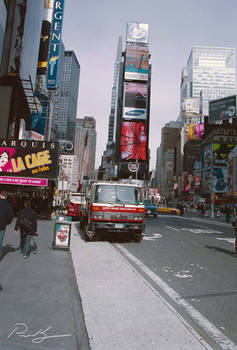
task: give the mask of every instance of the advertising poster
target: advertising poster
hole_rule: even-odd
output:
[[[225,168],[222,167],[218,168],[214,168],[213,171],[213,179],[214,183],[213,184],[215,193],[223,193],[227,192],[228,188],[228,168]]]
[[[199,189],[201,185],[201,176],[199,175],[195,175],[194,178],[194,188]]]
[[[132,160],[130,159],[139,160],[146,160],[147,133],[147,125],[143,123],[131,122],[123,122],[122,126],[121,135],[121,159],[124,160]]]
[[[188,139],[191,140],[196,140],[200,139],[204,132],[204,123],[201,123],[197,124],[188,124]]]
[[[216,144],[216,143],[212,145],[213,151],[213,166],[222,167],[228,167],[229,162],[228,159],[229,154],[233,149],[236,146],[232,144]]]
[[[208,193],[210,194],[212,190],[212,170],[210,169],[205,169],[204,171],[203,169],[202,176],[202,192],[204,193]]]
[[[51,179],[57,177],[58,171],[58,166],[59,148],[57,142],[47,142],[28,140],[22,140],[0,139],[0,178],[4,177],[27,178],[34,178]]]
[[[31,115],[31,126],[30,135],[32,139],[40,140],[44,140],[45,127],[46,123],[47,114],[48,106],[48,97],[44,95],[37,90],[35,92],[35,96],[37,107],[37,112],[33,112]]]
[[[208,145],[206,145],[202,147],[202,170],[207,169],[212,167],[212,145],[210,144]]]
[[[228,192],[231,194],[233,194],[237,192],[237,146],[235,146],[231,152],[230,152],[228,157],[229,161],[228,174]]]
[[[148,47],[141,46],[133,43],[128,43],[126,48],[125,65],[125,80],[140,80],[147,81],[148,79],[149,60],[149,56]]]
[[[211,122],[226,120],[230,118],[235,118],[236,116],[236,95],[232,96],[220,99],[211,101],[209,103],[209,114],[208,121]]]
[[[129,22],[131,23],[127,23],[127,32],[126,41],[128,42],[132,42],[139,43],[148,44],[148,24],[140,23],[136,23],[138,22],[133,23]]]
[[[194,178],[193,174],[186,171],[184,172],[183,173],[182,178],[183,182],[182,191],[185,192],[193,192],[194,184]]]
[[[147,84],[141,83],[125,82],[124,85],[124,101],[123,118],[132,120],[135,119],[145,120],[147,116],[146,110],[147,90]]]
[[[70,225],[64,224],[57,224],[56,227],[55,244],[56,246],[67,247],[68,247],[69,243],[70,227]]]
[[[48,59],[49,50],[50,38],[51,28],[52,16],[54,1],[52,0],[45,0],[44,3],[43,19],[42,24],[40,42],[39,52],[38,59],[37,75],[44,75],[44,77],[47,73]]]

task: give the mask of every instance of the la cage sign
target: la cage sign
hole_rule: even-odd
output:
[[[12,176],[25,177],[42,178],[49,179],[57,177],[58,164],[59,150],[59,146],[57,142],[50,142],[26,140],[10,140],[0,139],[0,176]]]

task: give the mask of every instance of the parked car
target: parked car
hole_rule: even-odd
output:
[[[145,213],[146,217],[149,215],[154,215],[152,216],[157,217],[158,212],[157,210],[157,206],[153,204],[151,200],[144,200],[145,208]]]
[[[159,206],[157,210],[159,212],[157,213],[170,214],[175,215],[179,215],[181,214],[180,209],[171,207],[163,206]]]

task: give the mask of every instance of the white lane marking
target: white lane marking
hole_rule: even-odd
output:
[[[153,236],[145,236],[144,235],[143,240],[149,240],[153,241],[157,239],[157,238],[161,238],[163,236],[161,234],[157,233],[152,233],[151,235]]]
[[[176,231],[180,231],[180,230],[170,226],[165,226],[168,228]]]
[[[166,227],[173,230],[178,231],[182,230],[187,231],[198,234],[205,233],[212,233],[219,234],[223,233],[223,232],[210,229],[202,228],[181,228],[177,229],[171,226],[166,225]]]
[[[201,229],[189,228],[181,228],[181,230],[183,230],[198,234],[205,233],[209,233],[220,234],[224,232],[216,231],[211,229],[207,229],[199,228]]]
[[[235,238],[215,238],[218,240],[226,241],[232,244],[234,244],[235,240]]]
[[[194,276],[186,274],[185,273],[181,274],[182,273],[177,273],[173,275],[181,279],[191,278]]]
[[[159,277],[142,263],[139,259],[135,258],[131,253],[120,244],[115,244],[126,256],[128,258],[144,272],[148,277],[152,279],[154,283],[166,293],[171,299],[174,302],[180,306],[182,306],[190,316],[208,335],[211,339],[219,345],[221,349],[226,350],[237,350],[237,344],[235,344],[218,329],[197,310],[191,305],[187,302],[177,293]],[[184,324],[188,325],[189,330],[191,327],[191,332],[197,336],[197,334],[191,326],[184,320],[182,316],[178,314],[166,300],[160,296],[158,292],[137,272],[131,264],[127,261],[133,271],[135,271],[154,292],[154,293],[158,295],[169,308],[175,311],[176,315],[181,319]],[[199,335],[198,337],[201,341],[205,341]],[[204,345],[207,346],[207,344]]]

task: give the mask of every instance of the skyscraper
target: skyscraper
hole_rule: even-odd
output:
[[[58,113],[57,134],[57,138],[63,140],[68,140],[74,143],[77,107],[79,84],[80,70],[80,66],[74,51],[65,50],[63,60],[63,65],[62,78],[60,82],[60,104]]]
[[[116,58],[114,66],[113,84],[112,91],[111,102],[111,106],[109,118],[108,137],[108,143],[113,142],[114,140],[115,121],[116,117],[117,93],[118,95],[118,80],[120,63],[122,60],[122,37],[120,36],[118,40],[118,44],[117,49]]]
[[[190,101],[193,101],[193,112],[197,113],[201,112],[202,115],[208,115],[208,102],[211,100],[217,99],[235,94],[235,52],[234,48],[197,46],[192,48],[187,64],[187,71],[183,70],[181,85],[181,103],[185,104],[189,99],[189,107],[190,105]]]
[[[84,176],[87,176],[92,179],[94,175],[95,167],[96,140],[97,135],[96,130],[96,120],[92,117],[86,116],[83,118],[76,119],[75,139],[74,148],[74,152],[77,156],[79,161],[79,165],[78,174],[79,182],[82,182]]]

